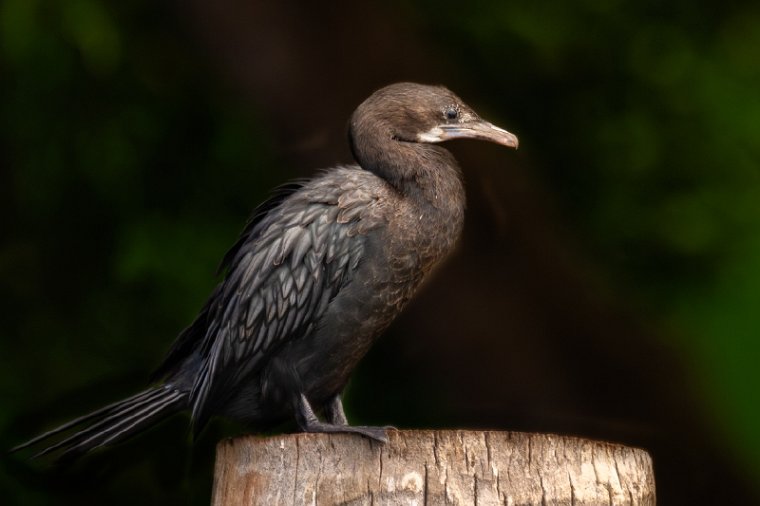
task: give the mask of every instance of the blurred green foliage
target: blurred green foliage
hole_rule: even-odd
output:
[[[520,111],[521,146],[540,145],[540,166],[545,172],[545,180],[564,201],[563,207],[582,236],[588,254],[607,269],[613,285],[631,295],[641,308],[684,338],[675,343],[694,365],[695,388],[704,393],[705,412],[722,430],[756,475],[760,477],[760,309],[760,46],[760,6],[752,2],[733,2],[730,6],[713,2],[586,2],[478,2],[470,17],[452,16],[458,2],[426,2],[425,16],[453,49],[470,57],[463,60],[493,89],[511,90],[510,96],[531,98]],[[546,102],[537,106],[537,94]]]
[[[284,178],[271,165],[266,134],[255,127],[256,113],[224,99],[225,93],[209,80],[210,71],[197,61],[191,49],[193,42],[181,29],[169,5],[107,4],[97,0],[52,1],[8,0],[0,8],[0,58],[0,127],[2,143],[0,182],[0,288],[3,310],[0,314],[0,427],[6,427],[16,415],[45,404],[60,414],[64,396],[100,379],[110,381],[114,373],[103,364],[124,363],[123,370],[143,377],[116,383],[114,388],[125,393],[138,386],[168,348],[171,337],[191,320],[215,282],[214,269],[225,249],[232,242],[253,205]],[[36,501],[22,485],[8,482],[9,473],[0,471],[0,489],[17,490],[22,504],[49,504],[43,493]],[[144,479],[146,488],[136,496],[173,497],[188,491],[162,492],[160,476]],[[144,465],[122,479],[135,474],[152,475]],[[207,496],[209,485],[204,480],[195,487]],[[97,397],[90,406],[109,399]]]
[[[0,287],[0,433],[20,414],[112,374],[103,364],[124,362],[124,369],[144,372],[169,345],[167,338],[188,322],[214,282],[212,269],[241,226],[243,217],[272,187],[291,176],[277,167],[266,132],[256,126],[257,112],[230,98],[197,54],[201,52],[169,6],[145,2],[106,3],[101,0],[5,0],[0,6]],[[760,6],[755,2],[710,3],[642,1],[514,2],[479,0],[466,7],[460,2],[420,0],[402,8],[426,35],[477,78],[482,97],[498,97],[513,110],[508,125],[520,133],[521,142],[558,198],[588,255],[605,269],[615,290],[630,294],[640,307],[683,338],[674,343],[692,361],[697,388],[705,392],[704,407],[755,473],[760,477],[760,238]],[[0,487],[17,492],[26,504],[46,504],[46,496],[9,482],[0,471]],[[136,468],[156,496],[162,494],[162,476]]]
[[[583,235],[588,250],[626,292],[636,294],[639,304],[684,337],[677,345],[692,359],[699,389],[705,392],[705,410],[723,429],[736,448],[760,475],[760,316],[760,88],[760,6],[752,2],[735,2],[728,6],[713,2],[586,2],[493,3],[463,24],[442,14],[441,30],[458,32],[473,44],[467,49],[483,56],[472,65],[493,67],[487,77],[495,86],[514,87],[515,73],[498,68],[506,59],[492,57],[501,47],[520,48],[518,79],[552,84],[549,101],[554,117],[531,130],[543,137],[526,141],[542,144],[546,179],[565,200],[564,206]],[[431,8],[427,12],[448,12]]]

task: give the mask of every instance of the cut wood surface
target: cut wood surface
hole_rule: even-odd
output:
[[[212,504],[217,505],[445,505],[655,505],[655,485],[651,459],[645,450],[609,443],[555,435],[506,432],[458,431],[391,431],[386,445],[356,435],[338,434],[295,434],[267,437],[247,436],[223,441],[218,444]]]

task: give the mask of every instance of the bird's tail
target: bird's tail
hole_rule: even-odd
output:
[[[100,447],[110,445],[131,437],[157,422],[184,408],[187,404],[187,393],[168,385],[162,385],[147,390],[78,418],[34,438],[12,449],[12,453],[51,439],[58,435],[80,427],[80,430],[47,447],[31,458],[35,458],[55,452],[60,452],[59,459],[76,457]]]

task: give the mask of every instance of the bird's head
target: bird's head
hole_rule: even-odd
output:
[[[489,141],[514,148],[518,148],[518,140],[515,135],[482,119],[456,95],[443,86],[433,86],[410,83],[397,83],[385,87],[375,92],[358,107],[351,118],[350,129],[353,142],[370,135],[401,142],[414,143],[437,143],[449,140],[465,138]]]

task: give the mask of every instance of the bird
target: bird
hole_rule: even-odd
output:
[[[255,210],[237,240],[221,261],[219,281],[193,322],[179,334],[145,390],[73,420],[17,446],[11,452],[47,443],[34,457],[55,453],[59,459],[78,457],[99,448],[114,445],[179,412],[190,411],[193,431],[197,434],[213,416],[227,417],[263,431],[290,420],[303,432],[357,434],[382,442],[387,441],[387,428],[349,425],[340,399],[353,371],[372,345],[404,307],[433,269],[451,252],[462,231],[465,203],[462,172],[454,156],[440,144],[453,139],[478,139],[517,149],[517,136],[481,118],[455,94],[443,86],[401,82],[378,89],[356,108],[349,119],[348,138],[355,164],[337,166],[306,179],[281,186]]]

